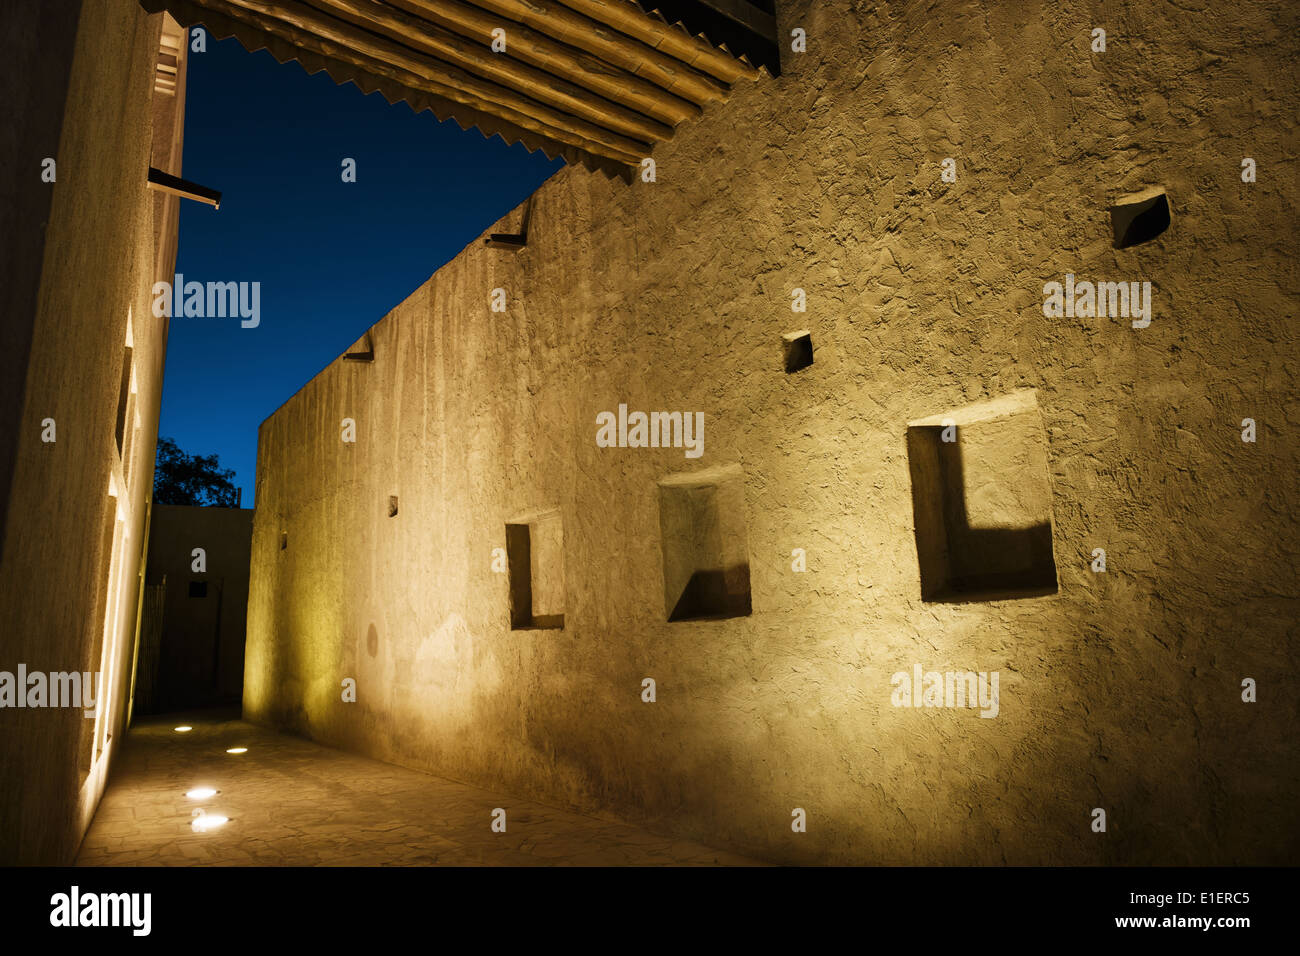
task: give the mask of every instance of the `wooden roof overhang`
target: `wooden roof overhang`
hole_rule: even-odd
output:
[[[366,93],[378,91],[390,102],[405,101],[417,112],[428,108],[441,120],[452,118],[463,128],[476,127],[483,133],[627,179],[658,142],[671,138],[676,125],[700,115],[705,104],[723,101],[737,81],[757,79],[760,70],[740,56],[633,0],[139,0],[149,12],[167,11],[186,28],[201,24],[217,39],[233,36],[249,51],[265,48],[279,61],[297,60],[309,74],[324,70],[336,83],[353,82]],[[505,52],[494,52],[492,42],[504,30]]]

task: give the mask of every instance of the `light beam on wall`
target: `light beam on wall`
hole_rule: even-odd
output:
[[[220,827],[229,822],[229,818],[221,815],[210,815],[201,810],[194,811],[196,814],[191,824],[192,828],[195,832],[204,832]]]

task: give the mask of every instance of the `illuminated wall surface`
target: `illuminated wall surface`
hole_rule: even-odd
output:
[[[154,72],[166,48],[162,17],[149,17],[131,0],[89,3],[52,0],[6,7],[0,60],[21,79],[8,97],[12,112],[0,153],[15,160],[1,177],[0,232],[4,242],[3,413],[0,418],[0,500],[4,506],[0,560],[0,671],[102,673],[97,716],[87,717],[81,707],[45,707],[0,709],[0,863],[70,863],[100,799],[111,761],[124,735],[133,665],[139,588],[152,480],[167,321],[151,315],[150,285],[174,269],[178,200],[146,189],[148,166],[179,173],[185,61],[163,78]],[[45,158],[55,159],[53,182],[42,179]]]
[[[244,700],[250,718],[358,752],[789,862],[972,863],[1277,863],[1297,860],[1296,533],[1296,57],[1300,7],[1283,2],[1193,7],[1138,2],[1079,7],[1037,2],[946,5],[779,2],[779,26],[807,30],[807,53],[785,53],[783,77],[746,85],[654,151],[656,181],[626,184],[567,167],[537,191],[524,251],[470,245],[357,343],[374,361],[335,361],[261,426]],[[620,408],[704,415],[703,450],[597,446],[597,419]],[[896,706],[894,674],[922,671],[998,673],[999,708]],[[1150,282],[1150,316],[1045,314],[1046,283]],[[1152,242],[1116,249],[1108,206],[1151,187],[1165,189],[1173,223]],[[792,832],[793,809],[807,811],[807,833]],[[520,210],[488,231],[515,232]]]

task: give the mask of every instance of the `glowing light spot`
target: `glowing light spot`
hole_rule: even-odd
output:
[[[205,832],[219,827],[228,822],[228,818],[220,815],[210,815],[201,813],[192,820],[192,830],[196,832]]]
[[[206,787],[201,787],[188,791],[185,795],[191,799],[206,799],[216,795],[219,791],[215,789]]]
[[[193,729],[192,726],[186,725],[174,727],[174,731],[178,733],[184,733],[189,732]]]
[[[247,747],[233,747],[235,748],[230,748],[225,751],[229,754],[242,754],[247,752]]]

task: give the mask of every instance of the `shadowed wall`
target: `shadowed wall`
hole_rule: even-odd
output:
[[[135,712],[158,713],[239,701],[242,690],[252,509],[155,505],[151,516],[146,587],[162,590],[157,620],[141,621],[140,668],[135,691]],[[195,549],[203,549],[203,571],[195,571]]]
[[[43,63],[18,91],[14,129],[43,133],[23,142],[12,174],[24,206],[49,204],[40,223],[19,214],[17,234],[5,230],[5,261],[15,272],[14,311],[4,313],[6,389],[21,388],[21,407],[0,396],[4,456],[12,455],[12,481],[0,484],[7,506],[0,570],[0,671],[102,672],[99,717],[86,718],[79,706],[0,709],[0,863],[69,864],[90,821],[127,719],[141,559],[152,476],[166,324],[151,315],[149,289],[158,276],[170,276],[175,247],[176,206],[145,187],[149,165],[179,171],[184,62],[175,95],[161,105],[153,89],[164,18],[147,16],[132,0],[45,3],[31,33],[21,28],[29,13],[3,34],[3,62],[19,64],[35,49]],[[55,183],[42,183],[40,160],[47,155],[57,160]],[[9,353],[10,331],[27,344]]]
[[[1300,12],[1283,1],[1204,10],[1146,4],[964,3],[950,4],[778,3],[780,34],[807,29],[808,53],[784,55],[783,77],[752,84],[656,149],[657,181],[623,186],[569,167],[537,191],[526,249],[516,254],[472,244],[373,328],[374,363],[333,362],[260,428],[244,706],[249,718],[373,756],[784,861],[888,863],[1296,863],[1300,819],[1292,664],[1297,652],[1295,396],[1295,61]],[[1033,489],[1011,526],[1046,507],[1056,591],[1018,599],[923,602],[907,428],[1012,394],[1027,397],[1031,451],[1001,457],[973,444],[946,480],[947,522],[975,516],[985,479]],[[741,466],[750,615],[667,622],[661,482],[683,472]],[[563,526],[564,629],[511,630],[509,575],[492,569],[516,515],[558,508]],[[1000,672],[1000,713],[891,707],[891,675],[920,663],[926,670]],[[694,461],[679,448],[597,448],[596,416],[618,408],[705,413],[704,456]],[[1044,317],[1043,286],[1069,273],[1090,280],[1153,282],[1153,319]],[[1118,196],[1156,184],[1169,190],[1174,222],[1155,242],[1116,251],[1106,210]],[[810,330],[814,364],[787,376],[783,333]],[[1243,156],[1259,161],[1259,182],[1240,181]],[[1241,702],[1244,677],[1259,681],[1259,703]],[[1095,26],[1109,30],[1107,53],[1089,50]],[[792,289],[807,291],[808,312],[791,314]],[[808,810],[807,833],[791,832],[793,808]],[[1090,831],[1094,807],[1107,809],[1108,832]],[[1240,440],[1244,417],[1259,423],[1257,443]],[[341,419],[356,419],[356,443],[341,442]],[[1106,573],[1089,569],[1094,548],[1108,552]],[[505,314],[488,308],[495,288],[509,295]],[[344,679],[357,680],[357,703],[340,700]],[[657,702],[641,701],[644,677],[657,681]],[[945,157],[957,160],[957,182],[940,179]],[[792,550],[806,550],[807,572],[792,571]],[[518,212],[487,231],[511,232]],[[999,480],[1001,463],[1027,473]]]

